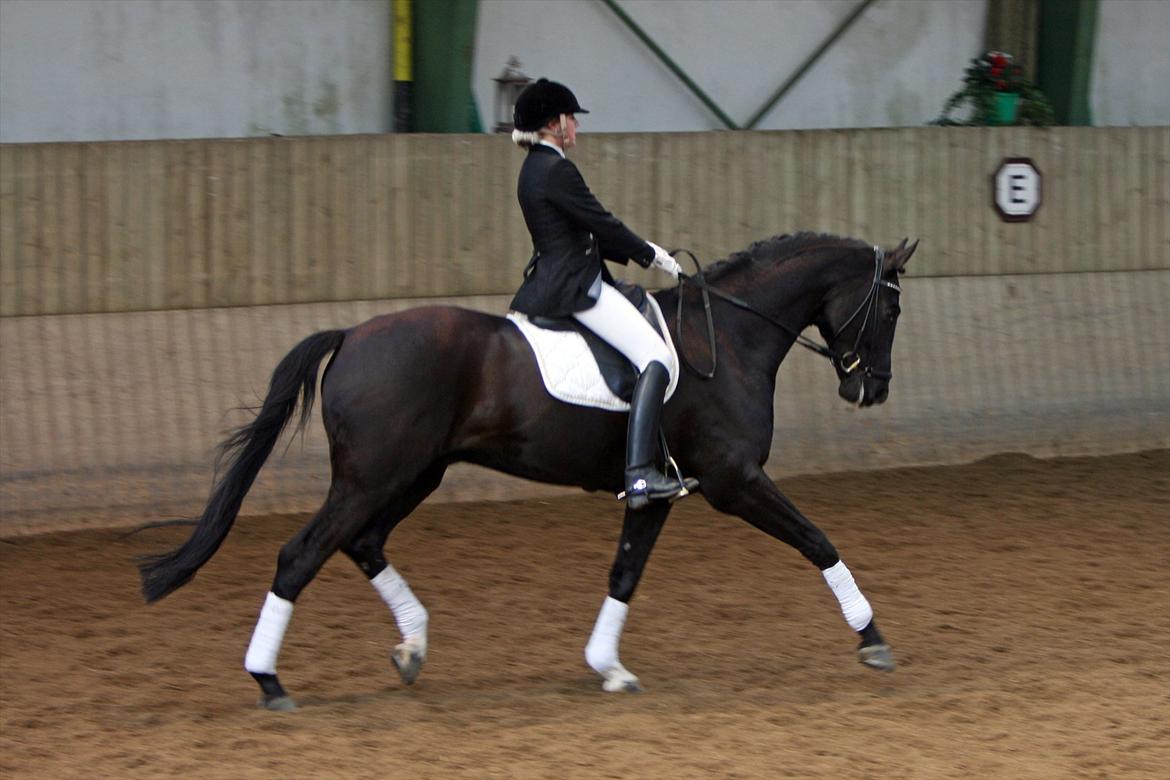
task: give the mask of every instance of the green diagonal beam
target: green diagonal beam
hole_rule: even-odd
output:
[[[728,129],[739,129],[739,127],[673,60],[614,0],[601,0],[659,59],[665,65],[687,86],[694,95],[718,117]],[[873,0],[866,0],[867,4]]]
[[[772,95],[745,125],[745,129],[753,129],[760,120],[765,116],[820,58],[848,29],[874,0],[862,0],[849,15],[837,27],[829,36]]]

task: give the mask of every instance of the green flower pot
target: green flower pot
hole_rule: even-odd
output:
[[[1013,92],[994,92],[991,114],[988,118],[989,124],[998,125],[1011,125],[1015,123],[1018,113],[1020,94]]]

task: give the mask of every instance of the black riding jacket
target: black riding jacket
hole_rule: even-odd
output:
[[[614,280],[602,263],[603,259],[626,264],[631,258],[644,267],[649,267],[654,256],[654,249],[604,208],[589,189],[575,165],[548,146],[537,144],[531,147],[520,171],[517,193],[526,224],[532,237],[534,253],[524,273],[525,279],[511,303],[511,309],[533,316],[563,317],[592,307],[596,302],[587,295],[599,272],[608,283]]]

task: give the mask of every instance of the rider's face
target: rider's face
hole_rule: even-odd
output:
[[[577,118],[572,114],[567,114],[562,116],[564,117],[564,125],[562,131],[561,120],[560,116],[550,121],[546,127],[547,133],[553,136],[555,142],[563,149],[569,149],[575,145],[577,130],[579,124]]]

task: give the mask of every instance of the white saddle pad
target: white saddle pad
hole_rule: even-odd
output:
[[[546,388],[553,397],[568,403],[614,411],[628,411],[630,406],[611,391],[603,378],[591,351],[583,336],[573,331],[555,331],[537,327],[521,312],[509,312],[506,317],[516,325],[532,347]],[[670,363],[667,367],[671,378],[666,393],[666,400],[671,397],[677,385],[678,369],[678,357],[661,310],[652,296],[647,295],[670,354]]]

